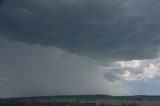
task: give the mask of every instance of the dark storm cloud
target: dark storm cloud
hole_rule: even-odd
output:
[[[3,4],[4,0],[0,0],[0,5]]]
[[[160,22],[159,13],[160,5],[157,0],[149,1],[151,0],[142,0],[140,1],[136,0],[132,1],[128,0],[69,0],[29,0],[6,0],[1,11],[2,17],[0,17],[0,29],[1,33],[0,36],[3,36],[13,40],[34,44],[37,44],[47,46],[53,46],[65,49],[67,51],[83,55],[98,59],[102,61],[108,59],[108,60],[131,59],[135,59],[154,58],[158,50],[160,37],[159,36],[159,20]]]
[[[110,89],[111,86],[108,86],[106,81],[103,77],[102,73],[98,68],[98,64],[94,61],[88,58],[74,54],[68,52],[54,47],[44,47],[37,45],[33,45],[20,42],[16,42],[5,39],[1,37],[0,38],[0,94],[0,98],[5,97],[29,96],[60,95],[66,95],[89,94],[111,94],[115,90],[114,88]],[[116,89],[117,93],[120,92],[117,87]]]
[[[0,10],[2,5],[3,5],[4,1],[5,0],[0,0]]]

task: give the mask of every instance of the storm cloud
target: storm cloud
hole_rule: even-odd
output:
[[[159,86],[159,77],[160,61],[159,56],[160,38],[159,33],[160,35],[160,5],[159,0],[80,0],[0,0],[0,83],[0,97],[30,96],[41,95],[77,94],[107,94],[116,95],[137,94],[141,93],[145,95],[148,90],[151,93],[159,93],[158,89],[156,90],[151,90],[155,87]],[[149,87],[147,89],[142,91],[144,85]],[[154,85],[153,88],[148,86]]]
[[[0,30],[1,34],[0,35],[10,39],[23,42],[32,44],[36,44],[46,46],[52,46],[64,49],[70,52],[90,57],[99,61],[103,62],[107,60],[110,61],[121,60],[144,59],[155,58],[158,51],[160,38],[159,35],[159,20],[160,22],[159,13],[160,5],[158,0],[152,0],[154,1],[146,0],[135,0],[133,1],[127,0],[66,0],[68,1],[62,0],[20,0],[22,1],[16,0],[7,0],[1,5]]]
[[[100,67],[101,70],[103,70],[104,76],[106,79],[108,81],[112,83],[118,82],[119,83],[126,88],[127,88],[128,92],[133,95],[138,95],[136,94],[143,95],[159,95],[160,93],[158,89],[159,88],[160,72],[160,58],[156,58],[156,59],[137,60],[127,61],[120,61],[113,63],[113,66],[109,67]],[[121,88],[125,89],[123,87]]]
[[[113,90],[109,88],[114,85],[108,85],[109,83],[104,79],[103,74],[98,68],[98,64],[94,61],[90,59],[70,53],[66,51],[53,47],[43,47],[36,45],[31,45],[23,43],[15,42],[5,39],[0,37],[0,94],[0,98],[5,97],[15,97],[30,96],[61,95],[92,94],[112,94]],[[117,94],[122,94],[116,87],[117,91]]]
[[[105,71],[104,72],[107,80],[108,79],[110,81],[114,81],[122,79],[125,80],[131,81],[140,80],[145,80],[143,81],[155,79],[159,77],[160,76],[159,72],[160,66],[160,60],[158,57],[157,59],[141,60],[124,61],[115,62],[112,67],[99,67],[103,70],[107,70]]]

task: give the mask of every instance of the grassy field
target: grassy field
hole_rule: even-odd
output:
[[[83,96],[85,97],[79,96],[76,96],[72,97],[47,97],[29,98],[24,98],[14,99],[0,100],[0,106],[160,106],[160,98],[159,96],[155,97],[145,96],[139,97],[135,96],[131,97],[107,97],[99,96],[101,97],[91,96]]]
[[[156,100],[157,101],[147,100],[140,100],[142,101],[136,100],[128,100],[114,99],[69,99],[65,100],[66,99],[62,100],[56,100],[59,102],[72,102],[87,103],[96,103],[97,105],[105,103],[104,104],[116,105],[114,106],[118,105],[127,104],[138,104],[140,106],[160,106],[160,101]]]

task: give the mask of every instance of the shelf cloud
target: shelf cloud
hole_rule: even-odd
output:
[[[1,26],[0,24],[1,31],[0,35],[13,40],[32,44],[36,44],[44,46],[51,46],[60,48],[68,51],[74,53],[89,57],[99,61],[103,62],[107,60],[112,61],[119,60],[146,59],[155,58],[159,48],[159,39],[160,41],[159,32],[159,4],[157,0],[149,1],[151,0],[142,0],[140,1],[136,0],[132,1],[128,0],[111,0],[113,1],[105,0],[67,0],[69,1],[61,0],[53,0],[55,1],[47,0],[24,0],[20,1],[16,0],[12,1],[11,0],[7,0],[4,2],[1,0],[1,9],[0,13],[2,17],[0,17]]]

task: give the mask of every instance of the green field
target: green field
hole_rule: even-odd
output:
[[[160,106],[160,96],[147,96],[143,95],[135,96],[118,96],[100,95],[75,95],[71,96],[50,96],[30,97],[12,98],[4,99],[0,99],[0,106]]]
[[[105,104],[116,105],[114,106],[118,105],[122,106],[122,104],[127,104],[125,105],[133,104],[137,104],[139,106],[160,106],[160,99],[159,101],[157,100],[158,101],[146,100],[140,100],[142,101],[134,100],[128,100],[114,99],[91,99],[93,100],[87,99],[89,100],[83,99],[77,99],[79,100],[73,99],[69,99],[71,100],[61,100],[63,103],[63,101],[66,102],[72,102],[87,103],[96,103],[98,105],[103,104]]]

